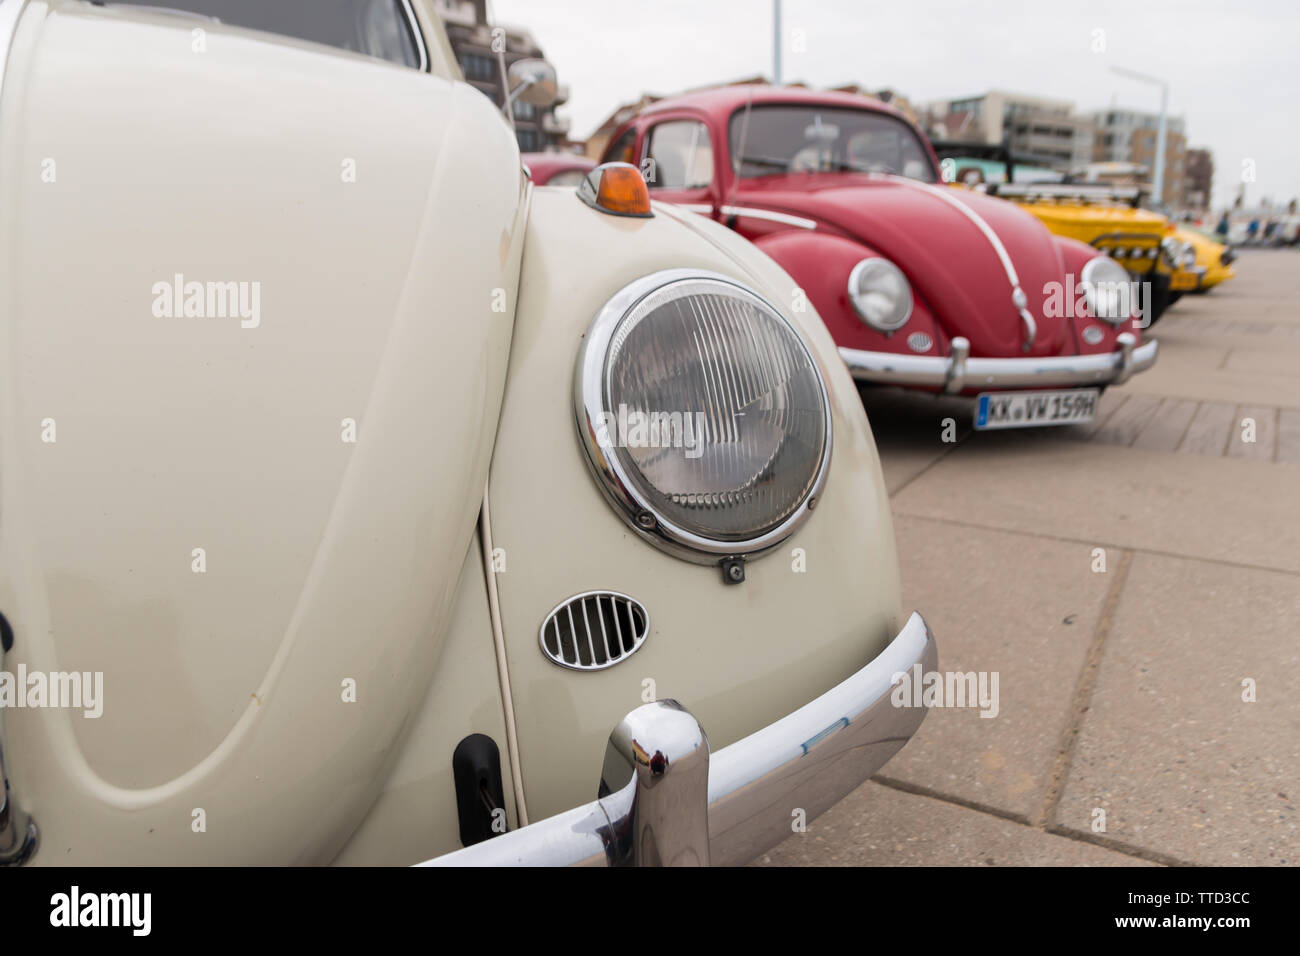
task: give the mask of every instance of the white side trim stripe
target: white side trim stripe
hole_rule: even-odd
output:
[[[815,230],[817,225],[815,220],[759,208],[725,205],[720,208],[723,216],[740,216],[770,221],[808,230]]]
[[[977,227],[998,256],[1012,289],[1012,301],[1022,320],[1027,336],[1024,346],[1026,350],[1032,345],[1036,337],[1037,325],[1027,308],[1027,297],[1023,291],[1015,268],[1011,258],[1000,238],[990,225],[969,206],[953,196],[950,191],[951,187],[941,187],[897,176],[890,175],[885,177],[891,181],[930,193],[958,211]]]
[[[1016,270],[1009,254],[999,237],[990,225],[969,206],[949,194],[949,187],[939,187],[902,177],[888,176],[890,180],[919,190],[928,192],[957,210],[977,227],[997,254],[1013,289],[1020,289],[1020,284]]]

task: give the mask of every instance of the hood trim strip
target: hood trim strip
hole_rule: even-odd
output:
[[[724,216],[735,216],[752,218],[774,222],[808,230],[815,230],[818,223],[814,220],[757,207],[722,205],[719,212]]]
[[[993,228],[973,209],[948,193],[948,187],[939,187],[898,176],[886,175],[888,180],[931,194],[958,211],[977,227],[997,255],[1012,289],[1012,303],[1019,313],[1028,335],[1023,347],[1027,351],[1032,345],[1037,335],[1037,325],[1027,308],[1027,300],[1010,254]]]
[[[1020,289],[1020,282],[1010,255],[994,230],[982,217],[967,205],[947,194],[947,189],[896,176],[887,176],[890,180],[933,195],[961,213],[978,228],[998,256],[1009,281],[1014,289]]]

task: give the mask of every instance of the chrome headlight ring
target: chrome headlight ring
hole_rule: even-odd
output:
[[[576,362],[574,385],[576,422],[584,452],[602,493],[631,528],[646,541],[675,556],[699,564],[717,564],[731,558],[757,556],[774,549],[810,517],[829,474],[833,433],[829,397],[821,370],[799,331],[778,309],[752,289],[725,275],[694,269],[670,269],[639,278],[618,291],[598,313],[587,332]],[[651,411],[699,414],[708,419],[693,439],[700,443],[694,456],[673,448],[647,453],[628,450],[619,418],[626,389],[614,375],[616,362],[636,363],[635,349],[652,351],[648,364],[663,377],[647,386],[645,393],[668,399],[676,407]],[[759,510],[756,499],[778,502],[767,520],[727,521],[735,510]],[[696,492],[690,482],[720,481],[738,466],[748,478],[728,489],[706,488]],[[678,483],[666,489],[655,485],[641,465],[662,477],[666,469]],[[684,307],[667,323],[664,310],[689,302],[690,316]],[[670,329],[674,323],[693,337],[690,343]],[[703,462],[692,469],[687,460]]]
[[[1089,260],[1082,268],[1080,276],[1080,285],[1084,293],[1086,302],[1094,318],[1116,326],[1131,318],[1133,305],[1131,287],[1131,277],[1126,269],[1114,259],[1101,255]]]
[[[859,319],[871,328],[889,334],[902,328],[909,320],[913,311],[914,299],[910,284],[901,269],[891,261],[882,257],[872,256],[858,262],[851,271],[847,283],[848,297]]]

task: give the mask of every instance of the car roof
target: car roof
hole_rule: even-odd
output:
[[[641,111],[639,117],[649,117],[662,112],[686,108],[710,114],[721,120],[746,103],[763,104],[820,105],[873,111],[908,120],[899,110],[883,102],[864,95],[840,91],[817,91],[799,87],[775,87],[757,84],[740,84],[712,88],[658,100]]]

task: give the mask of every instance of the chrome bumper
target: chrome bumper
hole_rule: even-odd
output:
[[[840,348],[839,353],[856,380],[895,385],[936,387],[951,395],[973,389],[1022,388],[1122,384],[1133,374],[1150,368],[1156,361],[1157,341],[1151,340],[1138,347],[1132,333],[1124,332],[1117,337],[1119,351],[1087,355],[1034,358],[969,358],[969,341],[960,337],[953,339],[953,354],[947,357],[907,355]]]
[[[926,714],[924,706],[895,707],[890,697],[896,678],[919,663],[925,672],[937,668],[937,645],[921,615],[913,613],[902,630],[873,661],[831,690],[778,721],[712,754],[700,724],[678,702],[660,701],[632,710],[611,734],[601,778],[602,798],[551,818],[421,864],[442,866],[579,865],[737,865],[750,861],[791,834],[797,809],[810,821],[868,779],[911,738]]]

